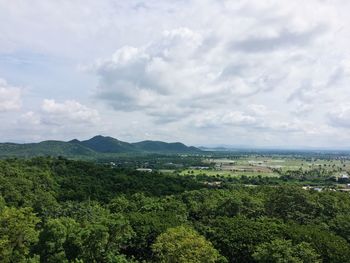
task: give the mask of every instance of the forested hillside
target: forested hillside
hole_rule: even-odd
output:
[[[0,262],[185,262],[350,262],[350,197],[348,193],[328,191],[319,192],[303,190],[300,186],[243,186],[238,181],[234,183],[226,183],[216,187],[208,183],[209,178],[197,176],[166,175],[157,172],[145,173],[86,162],[68,160],[61,158],[37,158],[28,160],[13,159],[0,161]]]
[[[169,143],[158,141],[144,141],[136,143],[130,143],[121,141],[111,137],[98,135],[88,140],[80,141],[76,139],[67,142],[61,141],[45,141],[38,143],[19,144],[13,143],[0,143],[0,158],[15,157],[26,158],[42,156],[63,156],[69,158],[91,160],[110,158],[123,154],[149,154],[153,153],[170,154],[198,153],[202,151],[194,147],[189,147],[179,142]]]

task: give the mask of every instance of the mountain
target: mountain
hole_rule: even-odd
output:
[[[193,147],[189,147],[185,145],[182,143],[177,142],[173,143],[167,143],[160,141],[152,141],[146,140],[148,141],[137,142],[139,143],[133,143],[134,146],[142,151],[151,152],[165,152],[163,153],[169,152],[169,153],[173,152],[175,153],[177,152],[188,153],[201,151],[197,148]]]
[[[162,153],[166,154],[175,153],[197,153],[202,151],[200,149],[193,147],[189,147],[179,142],[173,143],[169,143],[158,141],[145,141],[133,143],[124,142],[111,137],[98,135],[88,140],[80,141],[76,139],[67,142],[61,141],[45,141],[37,143],[18,144],[14,143],[0,143],[0,158],[15,157],[23,157],[44,156],[48,155],[53,156],[64,156],[70,158],[85,158],[92,159],[121,154],[155,153]]]
[[[70,142],[73,142],[82,145],[93,150],[97,152],[104,153],[126,153],[139,151],[131,144],[126,142],[120,141],[114,138],[110,137],[106,137],[99,135],[88,140],[82,141],[74,140]]]
[[[44,141],[39,143],[18,144],[12,143],[0,143],[0,157],[21,157],[44,156],[48,155],[53,156],[60,156],[73,157],[88,156],[92,157],[96,154],[93,150],[82,145],[59,141]]]

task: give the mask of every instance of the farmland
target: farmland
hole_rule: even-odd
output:
[[[197,161],[201,164],[193,167],[193,165],[189,166],[185,164],[182,165],[183,169],[165,169],[160,171],[170,173],[179,172],[182,176],[191,175],[204,175],[218,177],[234,177],[247,176],[252,177],[256,176],[269,177],[278,177],[284,173],[301,171],[305,172],[316,171],[326,172],[330,175],[337,176],[350,172],[350,161],[345,158],[324,158],[320,159],[316,158],[301,157],[285,156],[277,154],[272,154],[269,156],[263,156],[254,154],[246,156],[236,156],[232,154],[232,156],[220,157],[204,156]]]

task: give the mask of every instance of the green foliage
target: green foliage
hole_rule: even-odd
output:
[[[213,247],[211,243],[202,236],[192,229],[183,225],[178,227],[169,229],[164,233],[157,237],[156,242],[153,244],[152,249],[156,256],[159,262],[176,263],[198,263],[205,262],[209,263],[213,262],[217,262],[219,258],[219,254],[217,250]]]
[[[38,217],[37,218],[30,208],[22,208],[18,209],[13,207],[4,207],[0,213],[0,262],[25,262],[33,258],[31,251],[32,246],[37,242],[39,233],[36,229],[36,225],[41,221]]]
[[[105,202],[109,201],[118,194],[132,194],[142,192],[149,195],[154,195],[158,196],[170,194],[180,193],[186,190],[200,189],[204,186],[193,179],[174,175],[167,175],[156,173],[140,173],[133,171],[127,171],[115,169],[108,166],[85,162],[64,160],[56,160],[51,165],[53,174],[61,188],[58,197],[59,201],[72,200],[81,201],[89,199]]]
[[[120,141],[114,138],[110,137],[106,137],[99,135],[88,140],[84,141],[73,140],[74,144],[82,145],[97,152],[105,153],[109,153],[134,152],[138,150],[132,145],[132,144]]]
[[[305,225],[289,224],[286,233],[288,239],[291,239],[295,242],[306,242],[310,244],[322,258],[324,262],[350,262],[350,246],[345,239],[330,232],[324,229],[319,226],[311,225]]]
[[[279,217],[287,221],[292,220],[296,221],[300,223],[305,223],[309,222],[316,217],[317,208],[317,204],[314,199],[312,195],[308,192],[304,190],[299,187],[291,186],[283,186],[285,187],[280,187],[269,193],[267,202],[266,203],[266,209],[269,215]]]
[[[81,259],[85,262],[109,262],[114,260],[119,254],[121,247],[127,245],[134,233],[128,221],[123,216],[116,214],[103,213],[93,215],[88,218],[80,219],[80,225],[75,219],[62,217],[55,219],[51,219],[46,223],[40,236],[40,242],[38,248],[41,254],[41,260],[44,262],[65,262],[71,260]],[[86,212],[91,212],[91,210]]]
[[[215,188],[207,183],[220,179],[202,175],[182,176],[175,173],[165,174],[155,172],[149,173],[135,172],[134,165],[146,162],[148,157],[144,156],[140,159],[132,159],[129,168],[127,158],[121,168],[89,162],[68,160],[63,158],[40,157],[28,160],[13,159],[0,161],[0,262],[99,262],[103,263],[122,262],[243,262],[350,262],[350,194],[331,191],[320,192],[303,190],[300,186],[287,181],[285,185],[268,186],[272,182],[261,179],[255,182],[268,185],[249,187],[239,184],[249,179],[228,179]],[[161,157],[153,155],[149,163],[157,167],[162,162],[181,161],[181,157]],[[186,159],[187,164],[199,162],[199,157]]]
[[[48,213],[52,209],[58,206],[58,203],[56,199],[58,188],[58,184],[56,183],[48,165],[49,159],[40,158],[27,161],[12,160],[4,161],[0,161],[0,194],[9,206],[24,207],[32,207],[34,211],[41,215]]]
[[[6,204],[6,203],[3,197],[0,195],[0,212],[5,208]]]
[[[143,142],[133,143],[133,144],[137,149],[148,152],[153,152],[174,153],[197,153],[201,151],[200,149],[193,147],[187,147],[187,146],[183,144],[178,142],[176,143],[167,143],[159,141],[141,141]]]
[[[187,222],[187,211],[184,205],[173,197],[159,198],[154,198],[146,197],[142,194],[136,194],[130,197],[129,202],[124,209],[117,209],[124,212],[129,220],[131,225],[135,232],[135,236],[132,238],[130,246],[125,251],[126,254],[133,255],[137,258],[142,259],[151,259],[152,255],[150,247],[157,237],[168,228],[178,226]],[[116,200],[112,200],[113,209],[114,207]],[[123,203],[125,203],[124,199]]]
[[[137,153],[141,154],[150,153],[198,153],[202,151],[194,147],[189,147],[181,143],[170,143],[155,141],[145,141],[137,143],[129,143],[121,141],[111,137],[105,137],[99,135],[85,141],[73,140],[68,142],[58,141],[45,141],[38,143],[23,144],[7,143],[0,143],[0,157],[19,157],[28,158],[42,156],[63,156],[67,158],[85,159],[94,160],[106,157],[117,157],[121,154],[128,154]]]
[[[321,262],[320,257],[312,247],[309,243],[303,242],[298,244],[294,246],[290,240],[277,239],[270,242],[260,244],[256,248],[253,257],[257,262],[266,263],[301,263],[305,262],[312,263],[317,263]]]
[[[244,215],[248,217],[257,217],[264,214],[264,208],[263,199],[260,197],[252,197],[251,193],[246,189],[243,191],[236,189],[235,191],[202,189],[202,190],[187,192],[181,195],[182,201],[187,205],[190,217],[197,220],[210,217],[223,216],[229,216]]]
[[[70,218],[65,218],[61,218],[53,219],[49,219],[43,227],[43,229],[40,235],[40,241],[38,247],[40,254],[42,262],[65,262],[76,259],[80,255],[81,251],[81,230],[79,225],[74,219]]]
[[[200,232],[204,234],[214,245],[220,252],[224,256],[231,262],[252,262],[252,255],[256,246],[261,243],[281,237],[283,234],[284,228],[284,224],[278,221],[265,218],[255,221],[241,216],[231,218],[227,217],[219,217],[202,223],[197,226]]]
[[[341,214],[330,220],[329,225],[331,229],[332,230],[338,235],[342,237],[347,240],[348,243],[350,243],[350,215],[345,215]]]
[[[58,156],[73,157],[77,158],[82,157],[94,159],[96,155],[94,151],[84,146],[60,141],[44,141],[39,143],[22,144],[6,143],[0,143],[0,157],[22,157],[26,158],[42,156]]]

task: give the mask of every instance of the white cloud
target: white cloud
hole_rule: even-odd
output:
[[[194,112],[207,107],[220,107],[229,105],[246,97],[250,97],[274,88],[273,86],[282,81],[282,77],[276,78],[273,72],[269,73],[260,72],[264,62],[259,62],[254,65],[236,53],[225,49],[225,45],[218,44],[218,46],[206,47],[206,40],[212,36],[203,36],[186,28],[181,28],[165,32],[162,38],[146,46],[138,48],[124,47],[116,51],[112,58],[100,61],[94,65],[94,69],[100,78],[100,82],[97,91],[97,97],[105,101],[115,109],[127,111],[144,110],[154,116],[158,110],[160,118],[164,115],[161,111],[165,104],[169,108],[185,109],[188,114],[189,107]],[[202,52],[203,47],[208,51]]]
[[[173,122],[189,127],[208,127],[220,129],[243,128],[256,133],[264,131],[273,134],[287,132],[301,135],[303,138],[316,133],[330,136],[327,119],[328,109],[350,98],[347,92],[350,74],[348,68],[350,56],[340,41],[334,41],[335,33],[339,39],[344,40],[350,35],[348,31],[339,32],[340,25],[346,21],[345,15],[339,9],[339,5],[328,2],[320,2],[315,0],[306,4],[311,10],[317,6],[317,15],[300,9],[301,0],[294,3],[275,1],[262,2],[258,1],[225,1],[221,4],[215,1],[193,2],[189,7],[196,7],[199,14],[206,13],[205,27],[190,23],[188,27],[180,27],[165,31],[162,36],[151,41],[134,47],[126,46],[118,49],[111,58],[101,60],[92,67],[100,80],[95,95],[117,111],[140,112],[153,118],[156,124]],[[315,131],[315,126],[322,127],[322,131]]]
[[[81,124],[95,124],[99,119],[99,114],[97,110],[88,107],[79,103],[79,102],[72,100],[68,100],[61,103],[57,102],[52,99],[45,99],[42,104],[42,109],[43,113],[42,120],[45,124],[59,125],[63,125],[67,126]]]
[[[270,113],[269,112],[269,111],[265,105],[257,104],[250,104],[252,105],[248,105],[248,112],[249,112],[254,115],[261,116],[265,116]]]
[[[40,116],[36,113],[32,111],[28,111],[28,112],[22,114],[19,119],[18,122],[21,126],[22,124],[26,125],[37,125],[41,124],[41,120]]]
[[[292,71],[301,71],[300,60],[287,62],[291,65],[284,66],[287,60],[292,59],[297,55],[303,55],[307,46],[300,47],[300,49],[290,53],[289,49],[278,52],[262,49],[263,55],[259,54],[254,57],[241,53],[241,49],[231,46],[235,36],[226,35],[210,44],[210,40],[216,38],[211,31],[199,33],[184,27],[165,32],[161,38],[141,47],[124,47],[117,50],[111,58],[99,61],[92,67],[101,80],[95,93],[98,98],[106,102],[118,111],[143,111],[155,117],[164,118],[176,120],[176,116],[180,116],[179,111],[183,110],[183,115],[195,114],[201,109],[208,108],[221,110],[228,107],[232,111],[239,111],[238,105],[245,100],[252,98],[263,108],[267,102],[260,99],[260,94],[278,92],[282,92],[279,99],[293,101],[294,97],[300,99],[308,98],[310,92],[294,86],[295,78]],[[164,116],[164,104],[167,109],[174,108],[175,118],[168,109],[168,116]],[[310,35],[310,42],[312,42],[314,34],[307,31],[302,34]],[[308,76],[302,74],[297,81],[303,81]],[[290,34],[285,41],[289,42]],[[279,38],[284,38],[283,33]],[[278,39],[278,43],[282,40]]]
[[[250,0],[233,1],[227,0],[181,0],[117,1],[111,0],[39,1],[0,0],[0,16],[4,22],[0,24],[0,68],[2,63],[1,53],[32,52],[60,58],[71,64],[79,64],[95,77],[97,84],[95,90],[73,84],[70,88],[79,90],[84,99],[74,95],[75,101],[69,101],[70,95],[57,92],[34,83],[23,83],[32,87],[36,102],[48,97],[56,100],[45,100],[39,113],[33,109],[34,102],[24,101],[25,109],[22,118],[45,127],[77,125],[93,125],[99,119],[113,119],[123,124],[129,139],[135,137],[141,138],[145,133],[164,138],[175,138],[193,143],[213,141],[213,134],[220,134],[219,138],[233,142],[243,140],[253,143],[294,144],[342,145],[340,138],[350,139],[340,131],[348,128],[348,111],[350,75],[350,33],[349,22],[350,2],[343,0],[324,1]],[[103,104],[97,104],[100,114],[88,104],[88,94],[92,94],[94,98]],[[56,76],[54,81],[66,87],[69,82]],[[138,124],[137,128],[129,123],[131,119]],[[108,131],[119,134],[111,125]],[[38,79],[43,77],[38,70]],[[257,141],[250,141],[248,137],[253,138]],[[84,106],[77,101],[84,101]]]
[[[0,78],[0,113],[3,112],[18,110],[20,109],[22,104],[21,97],[21,89],[17,87],[10,86],[5,80]]]
[[[2,125],[0,130],[3,140],[9,141],[26,142],[49,140],[70,140],[74,138],[87,138],[103,132],[105,128],[103,127],[109,123],[102,122],[98,111],[90,107],[84,105],[79,102],[72,100],[68,100],[61,102],[56,102],[55,100],[45,99],[39,109],[13,113],[9,118],[2,119]],[[15,133],[16,135],[15,139],[12,138]]]
[[[233,126],[231,127],[238,126],[236,127],[249,126],[254,126],[258,124],[257,120],[254,116],[246,114],[246,113],[238,111],[234,111],[230,112],[220,112],[222,113],[214,112],[207,112],[201,116],[197,116],[195,120],[194,120],[196,127],[201,128],[214,127]]]
[[[328,115],[330,124],[336,127],[350,128],[350,104],[344,104],[346,105],[341,105],[336,108],[337,109],[332,109]]]

